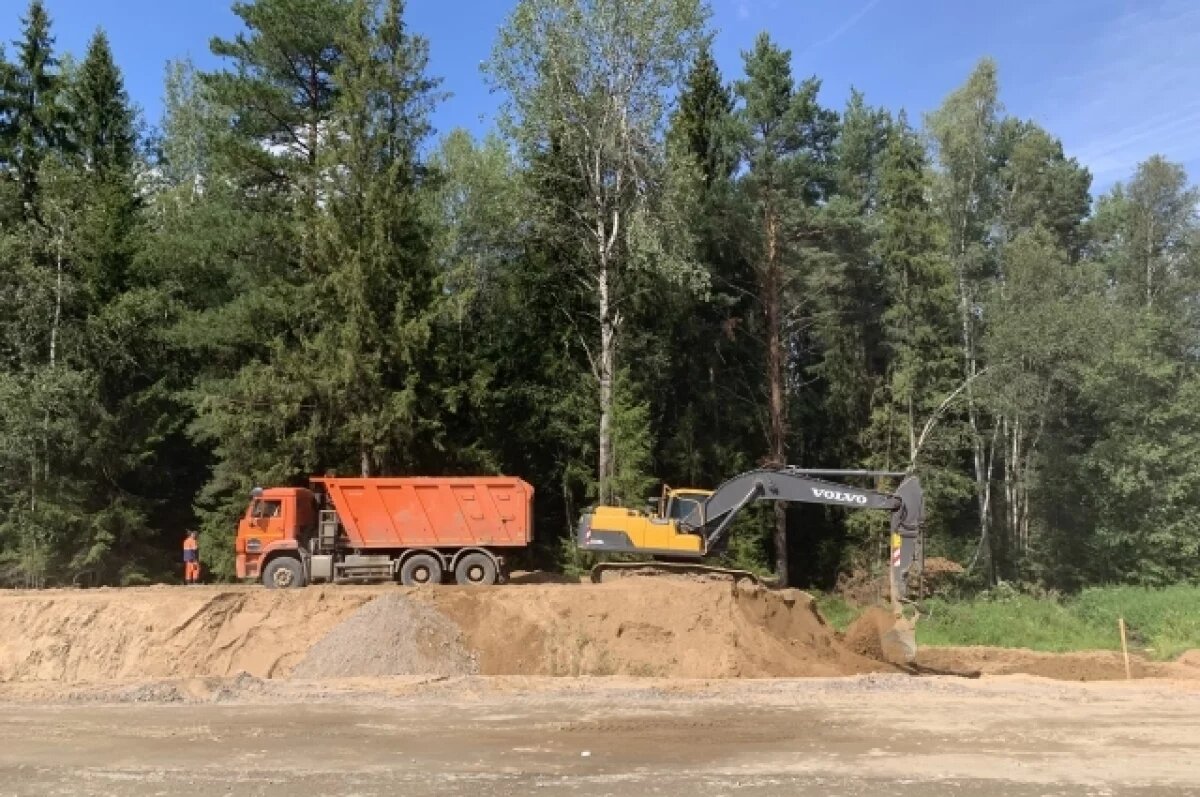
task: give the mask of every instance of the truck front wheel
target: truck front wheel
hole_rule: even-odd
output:
[[[275,589],[298,588],[305,586],[305,577],[303,565],[299,560],[291,557],[278,557],[270,562],[263,571],[262,580],[266,588]]]
[[[400,569],[400,579],[402,584],[406,586],[422,586],[428,584],[437,584],[442,581],[443,569],[441,562],[433,556],[426,554],[417,554],[405,560]]]
[[[455,568],[455,574],[456,582],[461,585],[491,585],[496,583],[497,577],[497,568],[494,560],[488,555],[478,552],[471,552],[461,557]]]

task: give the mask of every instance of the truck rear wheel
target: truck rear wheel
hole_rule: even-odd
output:
[[[497,577],[497,569],[495,561],[489,556],[480,552],[471,552],[461,557],[455,568],[455,578],[457,583],[461,585],[491,585],[496,583]]]
[[[267,588],[274,589],[298,588],[305,586],[305,577],[303,565],[300,561],[292,557],[278,557],[269,562],[263,572],[262,581]]]
[[[428,584],[437,584],[441,582],[443,577],[443,568],[441,562],[433,556],[426,554],[417,554],[405,560],[400,569],[400,582],[406,586],[422,586]]]

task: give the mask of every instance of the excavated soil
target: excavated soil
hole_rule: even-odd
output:
[[[157,588],[0,594],[0,682],[74,682],[248,675],[267,678],[293,677],[311,679],[422,674],[545,675],[616,675],[702,678],[845,675],[890,670],[888,666],[849,650],[818,614],[810,595],[794,590],[777,591],[665,577],[610,584],[502,586],[483,588],[440,587],[431,589],[319,587],[295,591],[272,591],[261,588]]]
[[[376,595],[371,591],[337,588],[278,591],[255,588],[153,587],[82,591],[9,592],[0,596],[0,681],[53,681],[68,682],[248,674],[264,677],[285,675],[325,633]]]
[[[1027,650],[980,647],[927,647],[920,651],[917,661],[924,666],[935,668],[975,670],[985,675],[1030,675],[1065,681],[1092,681],[1121,680],[1126,678],[1122,654],[1114,651],[1091,651],[1064,653],[1051,653]],[[1200,670],[1181,662],[1152,662],[1137,656],[1130,656],[1130,674],[1132,678],[1175,678],[1188,679],[1200,677]]]
[[[257,587],[146,588],[0,593],[0,683],[60,685],[99,682],[143,683],[158,679],[253,678],[314,680],[417,675],[640,676],[689,679],[836,676],[897,671],[883,660],[877,633],[891,619],[887,611],[869,612],[843,636],[826,624],[807,593],[682,578],[630,578],[609,584],[531,584],[479,588],[317,587],[277,592]],[[1102,652],[1062,655],[980,648],[922,648],[917,662],[930,669],[998,675],[1022,673],[1067,680],[1122,679],[1125,671],[1120,655]],[[1200,678],[1193,653],[1183,661],[1167,664],[1133,659],[1133,677]]]
[[[775,591],[686,578],[660,577],[654,580],[637,578],[601,585],[505,587],[416,591],[414,597],[429,601],[461,628],[466,645],[478,653],[482,675],[619,675],[692,678],[831,676],[886,671],[892,668],[848,650],[817,612],[811,596],[796,590]]]

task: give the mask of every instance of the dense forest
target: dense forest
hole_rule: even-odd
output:
[[[638,507],[662,484],[709,487],[758,464],[916,470],[930,493],[929,551],[962,561],[979,585],[1005,580],[1068,590],[1090,583],[1162,584],[1200,578],[1200,231],[1196,190],[1181,167],[1157,155],[1098,198],[1088,173],[1047,129],[1005,113],[996,65],[984,58],[936,110],[918,121],[855,92],[843,107],[828,107],[818,78],[793,75],[790,54],[762,33],[735,75],[721,75],[711,54],[710,14],[701,0],[517,0],[481,76],[505,98],[499,125],[483,139],[429,126],[443,89],[426,64],[430,44],[405,24],[403,0],[246,0],[232,4],[245,30],[210,44],[225,66],[209,73],[182,61],[167,68],[162,120],[138,120],[102,31],[79,58],[56,50],[52,19],[39,0],[22,12],[22,35],[0,54],[0,585],[123,584],[175,577],[183,532],[196,527],[211,577],[231,576],[233,527],[253,485],[301,484],[309,474],[420,475],[506,472],[536,485],[538,566],[579,565],[568,538],[580,510],[600,500]],[[885,544],[881,518],[822,509],[765,507],[737,530],[727,557],[802,584],[828,585],[839,571],[877,564]]]

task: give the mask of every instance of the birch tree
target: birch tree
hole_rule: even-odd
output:
[[[987,429],[973,383],[981,369],[979,352],[981,293],[991,268],[987,237],[995,202],[995,169],[992,161],[1000,111],[996,66],[987,58],[979,64],[964,86],[952,93],[926,123],[935,146],[940,169],[937,187],[940,210],[947,228],[949,257],[953,266],[957,288],[959,340],[972,459],[976,490],[980,552],[989,551],[992,508],[990,475],[992,471],[997,428]]]
[[[662,146],[668,109],[668,93],[681,80],[701,41],[708,10],[702,0],[647,0],[635,4],[617,0],[520,0],[502,28],[486,71],[508,98],[501,125],[528,163],[554,147],[580,194],[567,208],[531,207],[541,223],[557,223],[566,217],[579,254],[577,262],[564,263],[594,302],[586,317],[592,333],[581,332],[598,392],[598,498],[602,503],[612,501],[615,469],[614,432],[614,390],[630,277],[635,270],[650,270],[691,283],[699,278],[689,257],[674,252],[657,203],[667,176]]]

